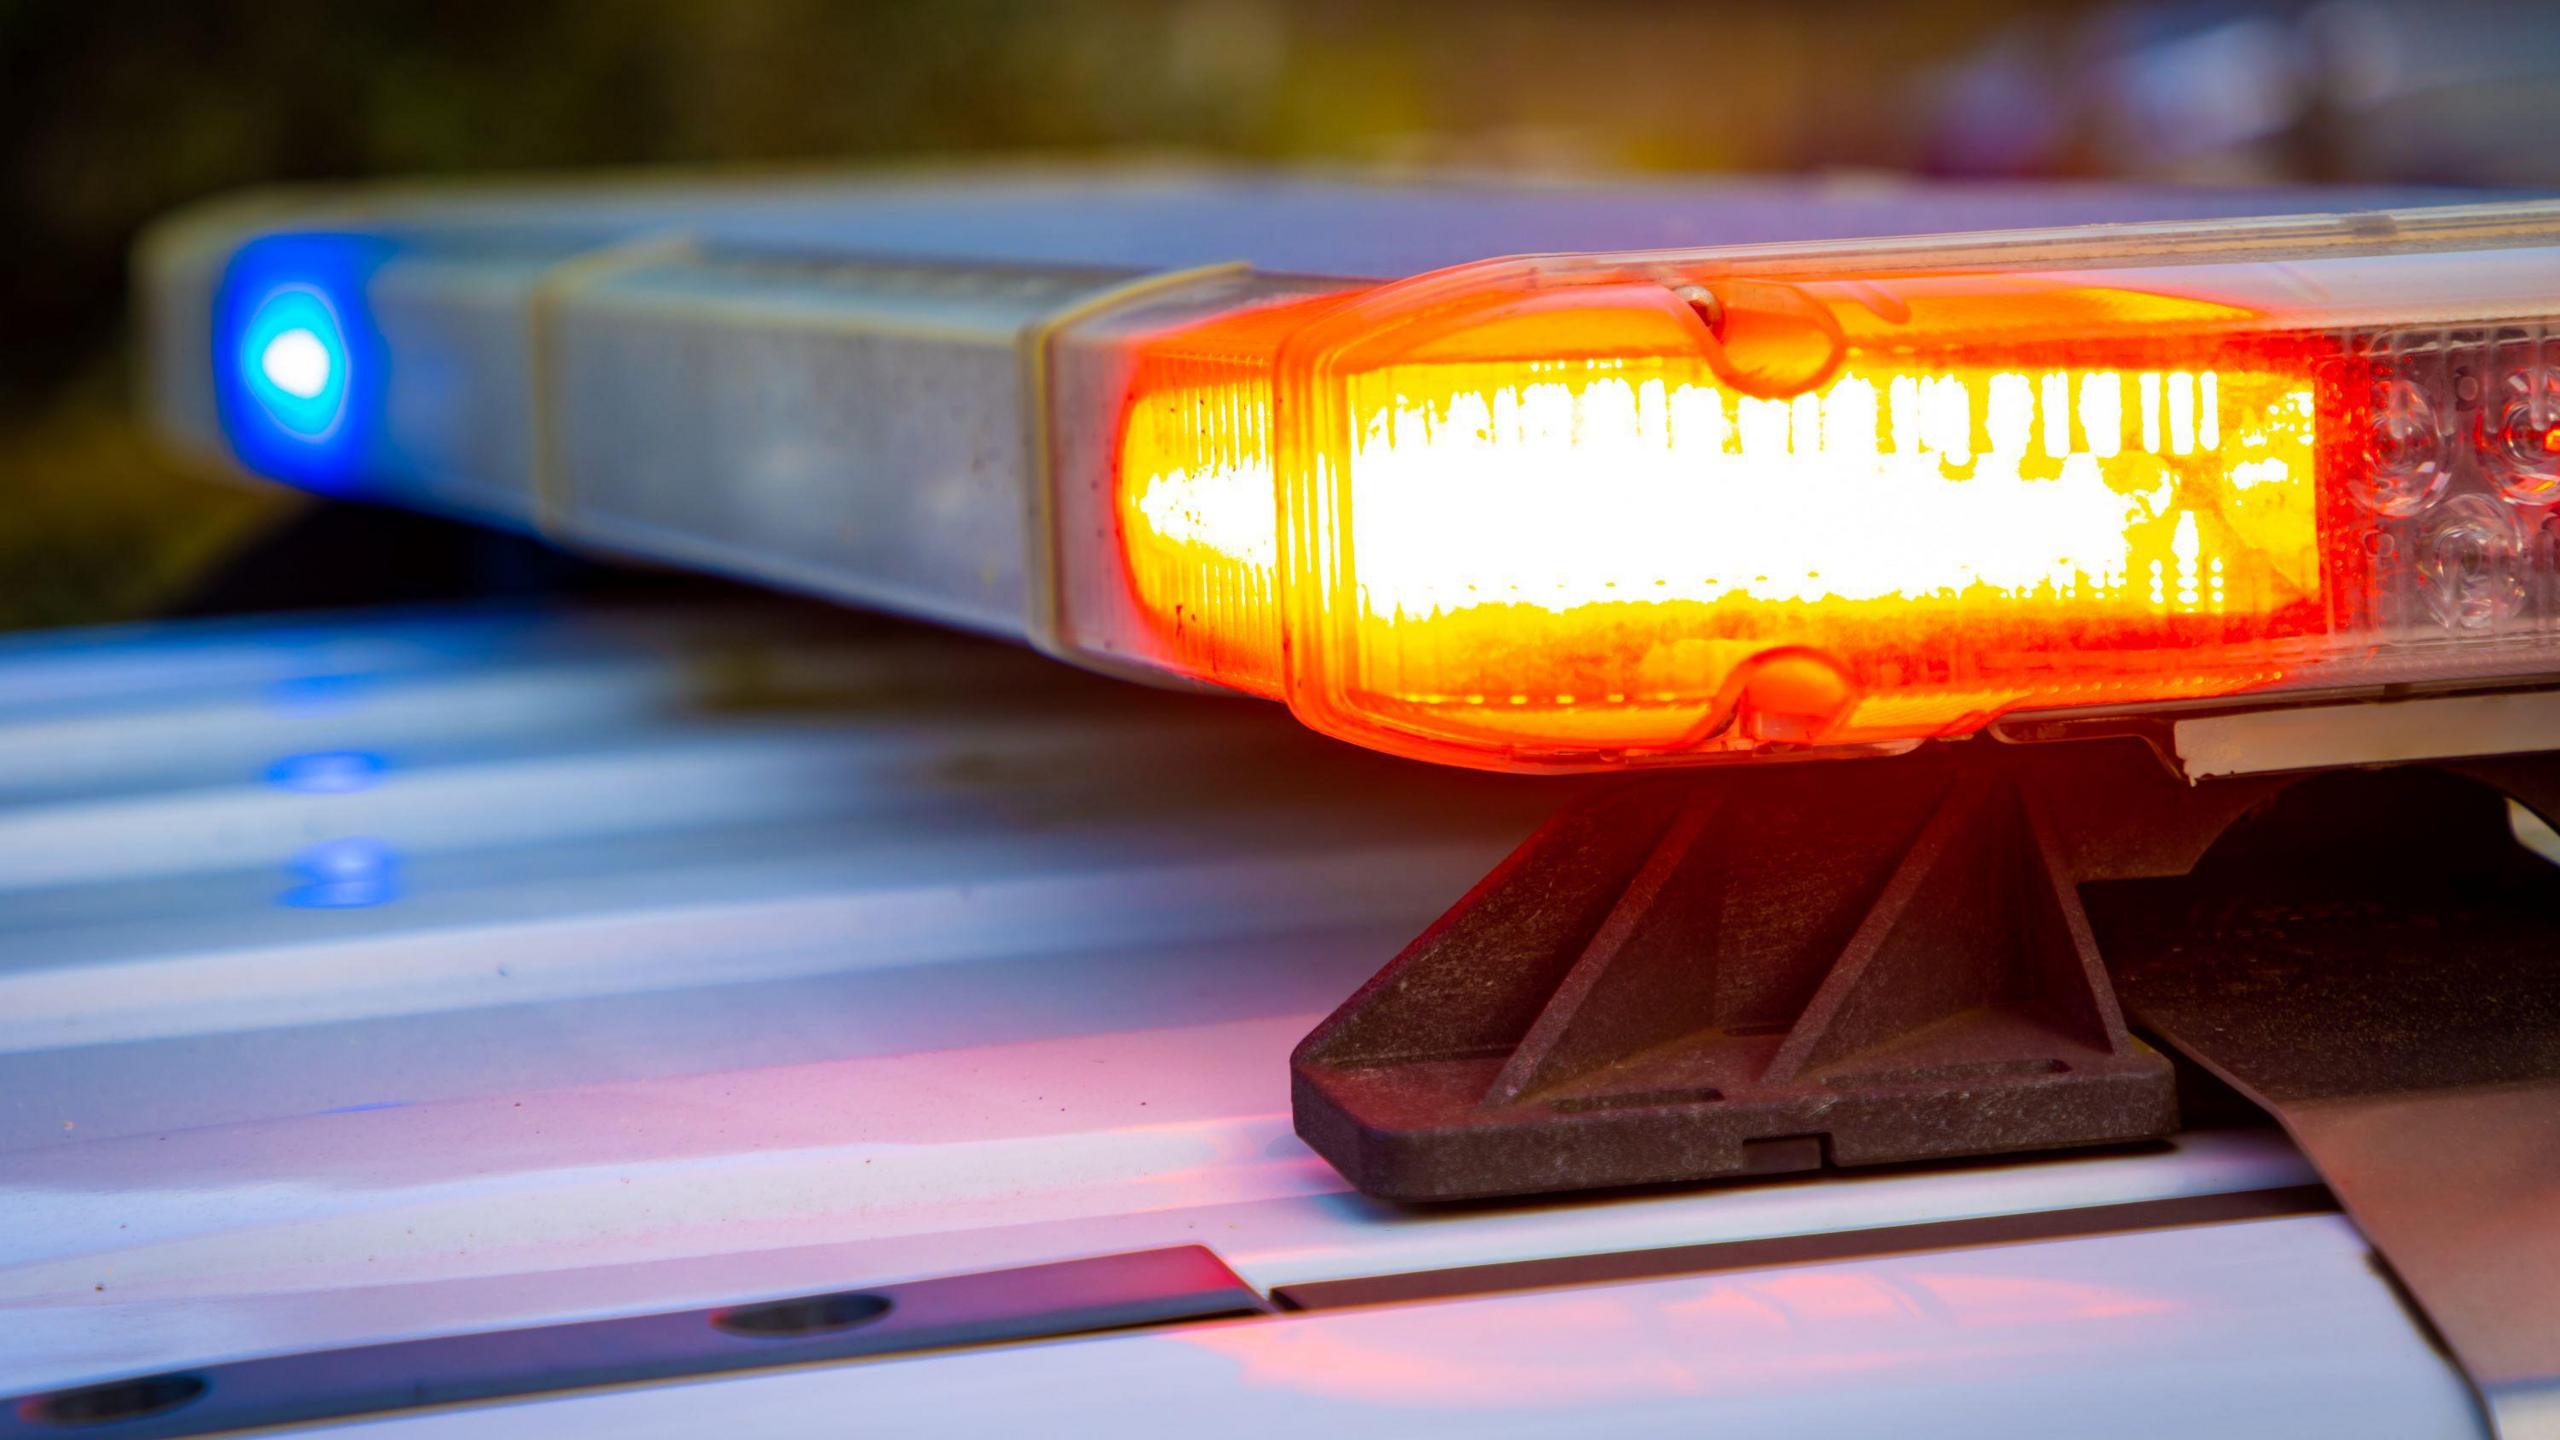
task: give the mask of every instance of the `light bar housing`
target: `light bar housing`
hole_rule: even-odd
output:
[[[579,227],[221,212],[167,228],[146,251],[161,419],[265,475],[531,526],[577,543],[699,564],[1005,634],[1114,673],[1282,697],[1315,729],[1404,755],[1488,768],[1554,770],[1890,751],[2040,720],[2541,685],[2560,657],[2560,206],[2529,202],[2347,214],[1484,261],[1387,283],[1274,274],[1245,264],[1139,268],[798,258],[626,217]],[[260,389],[250,330],[303,306],[338,326],[326,443],[298,438],[311,403]]]

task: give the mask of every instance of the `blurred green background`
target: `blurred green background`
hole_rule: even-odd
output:
[[[2460,153],[2361,143],[2408,124],[2355,126],[2357,115],[2408,104],[2411,85],[2368,73],[2376,25],[2426,25],[2375,5],[1862,5],[1194,0],[956,0],[935,4],[826,4],[811,0],[379,0],[375,3],[0,3],[0,599],[0,629],[151,614],[300,502],[180,467],[156,453],[128,416],[126,263],[140,225],[188,201],[251,184],[615,166],[911,162],[974,153],[1180,153],[1267,162],[1522,169],[1592,175],[1634,170],[1873,170],[2207,178],[2470,179]],[[2472,47],[2545,95],[2550,68],[2515,70],[2518,28]],[[2478,96],[2459,74],[2417,90]]]

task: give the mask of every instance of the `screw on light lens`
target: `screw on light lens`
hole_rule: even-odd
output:
[[[2484,631],[2516,613],[2524,600],[2523,543],[2511,511],[2483,494],[2463,494],[2443,504],[2427,521],[2419,542],[2416,564],[2421,591],[2430,610],[2447,629],[2462,632]]]
[[[1840,325],[1829,308],[1790,285],[1727,279],[1713,289],[1693,284],[1676,287],[1674,293],[1698,316],[1714,342],[1707,359],[1720,380],[1740,394],[1767,399],[1791,398],[1820,387],[1836,374],[1846,356],[1846,344]]]
[[[2369,438],[2370,462],[2349,488],[2358,500],[2375,513],[2391,517],[2410,516],[2440,496],[2451,476],[2448,449],[2436,401],[2428,388],[2405,370],[2378,380]]]

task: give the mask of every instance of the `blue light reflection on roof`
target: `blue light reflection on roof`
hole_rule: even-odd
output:
[[[270,784],[288,791],[318,794],[345,794],[369,789],[378,784],[388,765],[383,756],[372,752],[355,750],[309,752],[286,756],[271,765],[266,775]]]
[[[233,255],[216,298],[210,356],[222,426],[236,456],[253,471],[315,489],[341,490],[358,477],[376,440],[388,355],[369,318],[365,285],[393,248],[379,237],[314,233],[270,235],[246,243]]]
[[[264,691],[267,703],[277,709],[293,713],[326,712],[349,708],[360,701],[380,684],[380,677],[372,674],[322,673],[286,677],[270,682]]]
[[[371,837],[349,836],[318,842],[295,854],[287,868],[303,882],[278,895],[277,904],[290,908],[315,909],[359,908],[387,903],[399,896],[399,852],[387,842]]]

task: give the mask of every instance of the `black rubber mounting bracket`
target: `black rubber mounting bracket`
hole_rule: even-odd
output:
[[[2083,882],[2185,875],[2226,827],[2300,776],[2187,783],[2139,740],[2010,746],[1984,740],[1883,760],[1747,768],[1630,781],[1567,806],[1304,1040],[1292,1059],[1297,1131],[1363,1192],[1404,1201],[1440,1201],[2086,1146],[2167,1136],[2178,1123],[2172,1067],[2127,1029],[2079,896]]]

